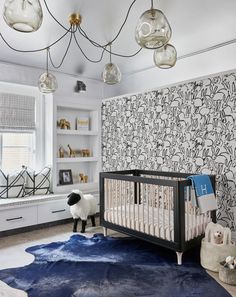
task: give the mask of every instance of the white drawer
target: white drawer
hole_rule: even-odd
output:
[[[66,199],[64,200],[56,200],[52,202],[51,201],[40,205],[38,205],[38,224],[65,219],[67,218],[71,218],[72,217],[70,212],[69,207],[67,204],[67,200]]]
[[[31,206],[29,207],[22,207],[11,209],[0,211],[0,231],[9,230],[23,227],[37,224],[37,206]]]

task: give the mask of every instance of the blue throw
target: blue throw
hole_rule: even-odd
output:
[[[196,201],[201,213],[204,213],[208,211],[217,209],[217,204],[216,199],[211,182],[211,181],[208,175],[192,175],[187,178],[191,180],[193,188],[194,188],[196,197]]]

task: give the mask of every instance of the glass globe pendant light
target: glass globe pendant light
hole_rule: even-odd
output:
[[[135,37],[136,41],[141,47],[149,49],[154,49],[159,48],[168,43],[171,37],[172,31],[167,19],[162,11],[153,8],[153,0],[152,1],[151,9],[144,12],[139,19],[135,31]]]
[[[30,32],[37,31],[41,25],[42,24],[43,14],[41,6],[39,0],[6,0],[5,2],[3,15],[6,22],[9,26],[18,31],[25,32]]]
[[[160,68],[165,69],[166,69],[170,68],[174,66],[177,60],[177,54],[176,50],[174,46],[170,44],[167,44],[162,47],[155,50],[154,53],[153,57],[155,65]]]
[[[47,64],[46,72],[40,75],[38,82],[38,87],[40,91],[40,92],[45,93],[51,93],[55,92],[58,86],[57,81],[54,75],[48,72],[48,64],[49,48],[47,48],[47,59],[46,66]]]
[[[117,65],[111,62],[111,45],[109,45],[110,47],[110,63],[107,63],[104,68],[102,75],[102,78],[104,82],[110,85],[112,85],[120,82],[122,76],[120,71]]]

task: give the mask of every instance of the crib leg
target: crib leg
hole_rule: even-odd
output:
[[[103,231],[105,238],[107,236],[108,232],[107,233],[107,228],[105,227],[103,227]]]
[[[182,265],[182,258],[183,252],[176,252],[177,258],[177,263],[178,265]]]

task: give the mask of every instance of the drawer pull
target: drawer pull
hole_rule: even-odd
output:
[[[6,221],[11,221],[23,219],[22,215],[21,217],[18,217],[6,219]]]
[[[64,209],[60,210],[51,211],[51,213],[57,213],[64,212],[66,210]]]

